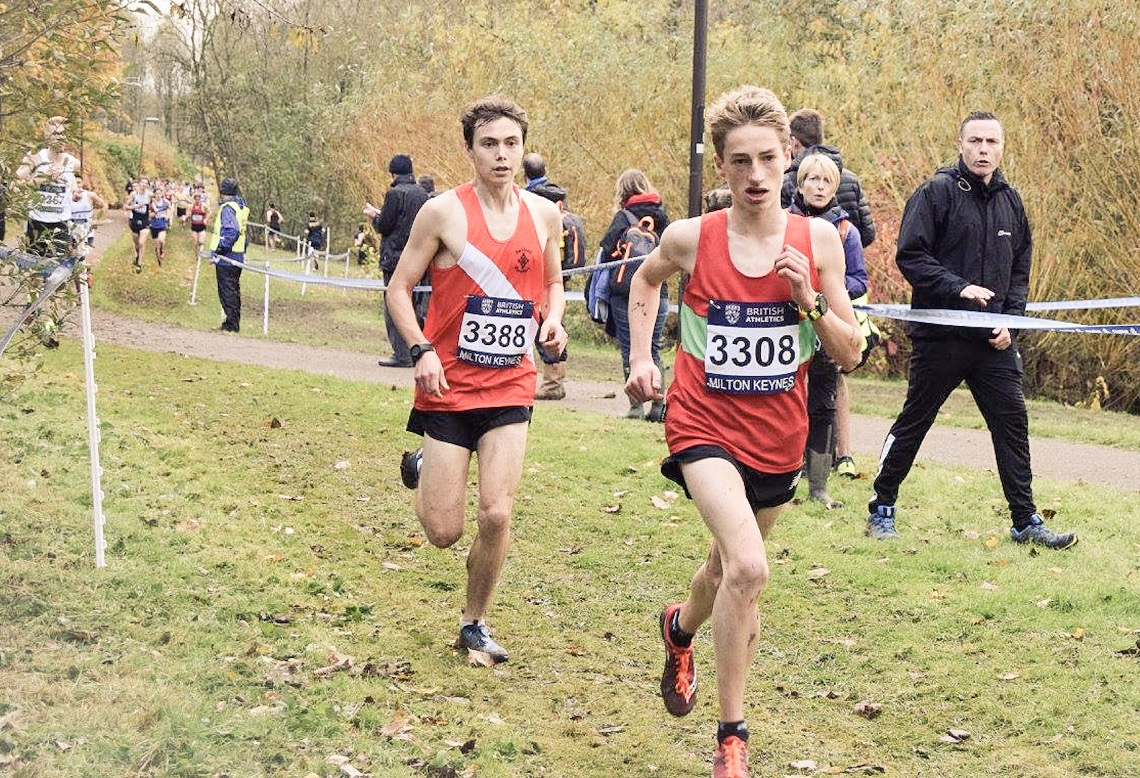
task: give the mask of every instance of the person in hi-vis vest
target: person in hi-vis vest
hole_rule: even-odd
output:
[[[219,329],[230,332],[238,332],[240,328],[241,306],[240,279],[242,270],[240,265],[233,265],[225,259],[240,263],[244,261],[249,210],[241,196],[238,182],[232,178],[225,178],[219,185],[221,200],[216,215],[209,246],[213,262],[216,268],[218,296],[226,318]]]

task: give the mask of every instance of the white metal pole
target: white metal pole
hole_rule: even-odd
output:
[[[84,358],[91,483],[92,492],[95,563],[96,568],[102,568],[106,566],[104,553],[105,543],[103,531],[105,522],[102,508],[103,492],[101,486],[100,440],[101,436],[95,401],[97,389],[94,372],[94,363],[95,355],[89,292],[89,270],[84,263],[82,272],[77,276],[81,305],[81,322]]]
[[[189,305],[193,306],[197,305],[196,295],[198,286],[202,259],[201,252],[197,251],[196,262]]]
[[[263,334],[268,335],[269,313],[269,281],[270,277],[268,273],[270,266],[268,259],[265,263],[265,270],[267,271],[264,277],[263,306]]]

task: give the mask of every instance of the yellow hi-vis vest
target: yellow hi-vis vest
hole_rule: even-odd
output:
[[[209,251],[216,251],[219,245],[223,210],[227,207],[233,208],[238,224],[239,234],[231,249],[232,253],[244,255],[247,242],[247,226],[250,210],[247,206],[239,205],[236,200],[228,200],[220,204],[215,219],[209,246]]]

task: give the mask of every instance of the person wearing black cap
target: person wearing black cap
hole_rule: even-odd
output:
[[[414,175],[411,157],[405,154],[396,154],[390,160],[389,171],[392,176],[391,185],[380,209],[366,202],[362,213],[371,219],[376,232],[382,236],[380,255],[380,266],[386,286],[390,281],[406,244],[415,218],[423,204],[428,200],[428,193],[418,184]],[[393,350],[393,356],[379,360],[380,365],[386,367],[412,367],[413,363],[408,345],[401,336],[391,316],[385,299],[383,309],[388,340]],[[429,292],[415,292],[414,297],[414,307],[422,327],[428,304]]]
[[[240,328],[241,306],[240,281],[242,269],[240,265],[235,265],[226,260],[243,263],[246,245],[249,210],[241,196],[238,181],[228,176],[219,185],[220,201],[209,246],[216,270],[218,293],[225,317],[220,330],[237,333]]]

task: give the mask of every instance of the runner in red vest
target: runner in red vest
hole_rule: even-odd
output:
[[[672,223],[633,279],[629,299],[631,339],[630,376],[625,390],[633,403],[662,399],[662,375],[651,356],[651,342],[662,282],[680,271],[690,274],[681,303],[681,345],[676,358],[674,380],[666,396],[665,427],[670,456],[662,463],[662,473],[683,486],[712,532],[714,540],[707,559],[694,576],[687,600],[665,607],[659,622],[667,659],[660,687],[667,711],[678,717],[689,713],[697,700],[692,641],[699,627],[711,617],[720,714],[713,778],[748,777],[748,732],[744,722],[744,689],[759,635],[757,600],[769,578],[764,542],[782,506],[792,499],[798,479],[807,432],[806,370],[817,336],[836,363],[853,368],[859,358],[859,332],[844,284],[844,257],[836,229],[824,221],[790,215],[781,208],[780,188],[790,155],[788,118],[781,104],[769,90],[746,86],[721,96],[708,114],[717,170],[732,191],[730,208]]]
[[[406,485],[417,488],[417,514],[431,544],[446,549],[458,541],[464,531],[467,475],[472,453],[478,452],[479,484],[478,531],[468,554],[466,602],[460,624],[460,646],[487,653],[496,662],[507,660],[507,651],[493,639],[484,618],[507,554],[514,495],[521,478],[537,375],[533,352],[535,342],[554,358],[562,353],[568,338],[561,323],[565,304],[561,273],[561,217],[555,204],[516,186],[528,127],[526,111],[508,98],[493,95],[468,106],[461,119],[467,152],[475,171],[474,180],[428,200],[421,208],[386,293],[391,315],[410,349],[415,371],[415,399],[407,430],[424,436],[422,450],[406,454],[400,471]],[[433,291],[424,327],[420,329],[412,303],[412,289],[428,271]]]

